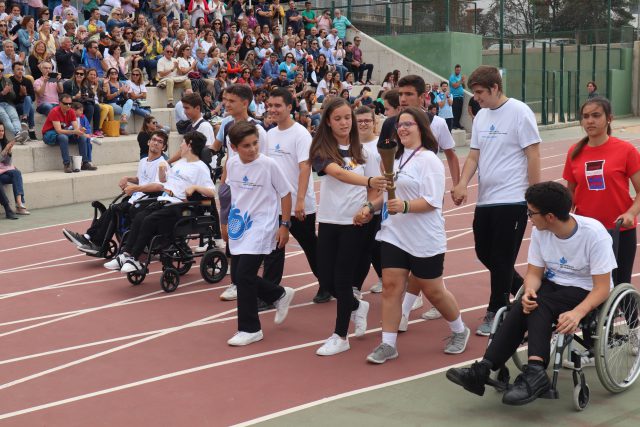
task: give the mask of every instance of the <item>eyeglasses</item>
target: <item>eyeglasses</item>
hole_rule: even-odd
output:
[[[357,120],[357,123],[360,125],[367,125],[373,123],[373,120],[371,119],[364,119],[360,120]]]
[[[132,32],[126,32],[123,34],[127,35],[131,35],[134,33]]]
[[[408,129],[416,125],[417,125],[417,123],[412,121],[407,121],[403,122],[399,122],[396,124],[396,128],[398,129],[402,129],[403,128]]]
[[[527,214],[528,218],[532,218],[535,215],[539,215],[537,214],[544,215],[544,213],[542,212],[536,212],[529,209],[527,209]]]
[[[118,75],[118,72],[114,71],[113,71],[108,74],[112,75]]]
[[[70,106],[73,104],[70,102],[63,102],[61,104],[66,106]]]

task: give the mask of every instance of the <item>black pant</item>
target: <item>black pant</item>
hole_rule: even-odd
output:
[[[522,281],[514,273],[514,265],[527,224],[526,205],[508,205],[484,206],[476,207],[473,222],[473,231],[475,242],[475,249],[477,257],[490,272],[491,292],[488,311],[495,313],[499,308],[505,305],[506,295],[511,291],[516,292],[511,288],[516,286],[515,280]]]
[[[158,203],[154,203],[138,213],[132,223],[123,251],[128,253],[136,259],[142,254],[145,248],[151,241],[154,236],[162,233],[168,235],[172,233],[173,227],[180,218],[182,213],[182,207],[168,205],[163,207]]]
[[[380,254],[380,242],[374,239],[380,229],[381,219],[381,215],[374,215],[371,221],[364,226],[366,232],[360,259],[359,266],[356,270],[355,286],[361,290],[368,274],[372,264],[378,277],[382,277],[382,272]]]
[[[4,207],[6,213],[10,211],[13,212],[11,209],[9,200],[6,195],[4,191],[3,186],[4,185],[0,184],[0,205]]]
[[[272,304],[280,298],[285,293],[282,287],[260,277],[257,273],[265,255],[259,255],[241,254],[232,256],[231,270],[237,289],[238,331],[254,333],[261,329],[258,313],[257,302],[257,297],[268,304]]]
[[[615,285],[622,283],[631,283],[632,270],[636,252],[637,244],[637,239],[636,228],[620,232],[617,261],[618,265],[617,269],[613,270],[612,274]],[[610,234],[612,234],[613,230],[609,230]]]
[[[373,65],[371,64],[361,64],[361,65],[357,67],[353,66],[352,69],[353,69],[354,77],[356,82],[361,81],[362,81],[365,72],[366,70],[367,76],[365,82],[371,80],[371,77],[373,69]]]
[[[315,223],[316,213],[305,215],[305,220],[301,221],[294,217],[291,217],[291,225],[290,232],[300,245],[304,252],[314,276],[318,277],[317,266],[317,238],[315,230]],[[285,253],[284,249],[277,249],[265,257],[263,277],[277,284],[281,283],[284,268],[285,258]]]
[[[449,132],[451,132],[453,128],[453,123],[454,119],[452,118],[445,118]]]
[[[355,282],[356,272],[358,265],[354,260],[355,254],[361,253],[365,237],[366,228],[352,225],[341,225],[320,223],[318,234],[318,260],[317,264],[319,275],[319,281],[321,288],[326,290],[337,299],[337,312],[335,333],[341,337],[346,337],[348,330],[351,312],[359,307],[359,301],[354,297],[352,288]]]
[[[455,129],[462,128],[461,123],[460,125],[460,120],[462,113],[464,101],[464,97],[454,97],[452,106],[453,116],[453,128]]]
[[[101,246],[112,237],[118,226],[115,222],[118,218],[117,214],[128,215],[131,210],[135,211],[127,200],[122,202],[111,205],[93,222],[86,232],[89,236],[89,238],[95,245]]]
[[[542,358],[547,366],[549,361],[550,343],[552,332],[552,324],[557,321],[558,316],[562,313],[573,309],[587,297],[588,291],[578,287],[560,286],[543,278],[542,285],[537,293],[537,299],[538,307],[528,315],[523,312],[521,301],[514,304],[504,321],[497,331],[485,353],[484,357],[492,362],[495,369],[502,366],[514,353],[522,342],[524,335],[528,330],[528,357],[536,356]]]

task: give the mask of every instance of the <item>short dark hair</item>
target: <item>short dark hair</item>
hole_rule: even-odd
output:
[[[596,90],[598,89],[597,85],[594,81],[591,81],[587,82],[587,87],[589,84],[593,85],[594,89]],[[14,65],[16,64],[15,62]]]
[[[205,135],[197,131],[190,131],[184,135],[184,140],[190,145],[192,153],[199,157],[202,151],[206,144],[206,139]]]
[[[15,70],[15,67],[18,66],[24,66],[24,63],[20,62],[21,61],[17,61],[12,64],[12,70]]]
[[[236,147],[248,136],[253,135],[259,137],[258,129],[254,123],[249,121],[239,121],[234,123],[229,130],[228,135],[231,144]]]
[[[467,87],[473,89],[473,86],[477,85],[490,91],[492,87],[497,84],[499,92],[502,92],[502,79],[499,69],[493,66],[481,65],[472,72],[468,79]]]
[[[290,92],[286,89],[282,88],[278,88],[274,89],[269,93],[269,97],[278,97],[282,98],[286,106],[290,106],[293,105],[293,97]]]
[[[194,108],[197,107],[201,109],[202,109],[203,101],[201,95],[197,92],[192,92],[194,93],[187,94],[183,96],[181,100],[184,106],[184,104],[186,104]]]
[[[72,109],[75,110],[82,108],[84,111],[84,107],[82,103],[74,101],[71,106]]]
[[[532,185],[526,190],[525,195],[526,202],[538,209],[542,215],[550,213],[557,217],[562,222],[569,220],[572,206],[572,197],[570,191],[560,183],[552,181],[547,181]]]
[[[357,115],[362,115],[367,114],[372,116],[372,118],[375,118],[375,114],[374,110],[373,110],[367,106],[360,106],[354,110],[354,114]]]
[[[72,99],[72,96],[70,94],[66,93],[61,93],[58,98],[60,103],[62,103],[64,99],[68,98],[71,99]]]
[[[387,91],[383,93],[383,99],[387,101],[393,108],[399,108],[399,94],[398,90],[394,88],[394,89],[387,90]]]
[[[168,141],[169,135],[165,132],[161,130],[159,130],[151,133],[151,137],[155,136],[160,138],[163,140],[164,146],[163,151],[167,151],[166,150],[168,146]]]
[[[417,75],[407,75],[403,77],[398,81],[398,87],[412,86],[416,89],[418,96],[426,92],[426,84],[423,78]]]
[[[225,94],[231,94],[237,96],[242,99],[247,101],[250,103],[253,98],[253,92],[250,86],[243,84],[234,84],[225,89]]]

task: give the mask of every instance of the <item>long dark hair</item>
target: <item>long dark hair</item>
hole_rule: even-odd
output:
[[[6,135],[6,128],[4,124],[5,123],[0,122],[0,126],[2,126],[4,133],[2,138],[0,138],[0,143],[1,149],[3,149],[7,146],[8,142]]]
[[[343,167],[345,162],[339,152],[338,142],[333,134],[329,124],[329,120],[333,112],[337,109],[343,106],[347,106],[351,110],[352,124],[349,136],[349,156],[358,164],[364,164],[365,160],[359,138],[356,118],[351,108],[351,104],[345,99],[338,97],[334,97],[326,102],[323,114],[315,136],[313,138],[310,150],[310,159],[319,158],[325,160],[331,160]]]
[[[438,150],[438,143],[431,130],[430,125],[425,112],[418,108],[412,107],[407,107],[398,114],[396,124],[400,122],[400,116],[407,114],[411,115],[415,120],[421,135],[421,146],[428,150],[432,151],[437,154]],[[396,154],[396,159],[402,155],[404,151],[404,146],[399,142]],[[399,141],[397,130],[394,133],[394,137]]]
[[[599,96],[589,99],[581,106],[580,113],[580,117],[582,117],[582,114],[585,107],[591,104],[596,104],[602,108],[606,117],[609,122],[607,128],[607,135],[611,135],[612,131],[610,122],[612,117],[612,109],[609,100],[604,97]],[[570,157],[572,160],[576,158],[587,144],[589,140],[589,136],[585,136],[575,145],[574,149],[570,152]]]

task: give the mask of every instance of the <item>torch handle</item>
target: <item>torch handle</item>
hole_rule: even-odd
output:
[[[386,173],[385,171],[384,175],[388,182],[387,190],[388,198],[389,199],[394,199],[396,198],[395,193],[396,185],[395,187],[394,173]],[[395,216],[395,212],[390,212],[388,213]]]

